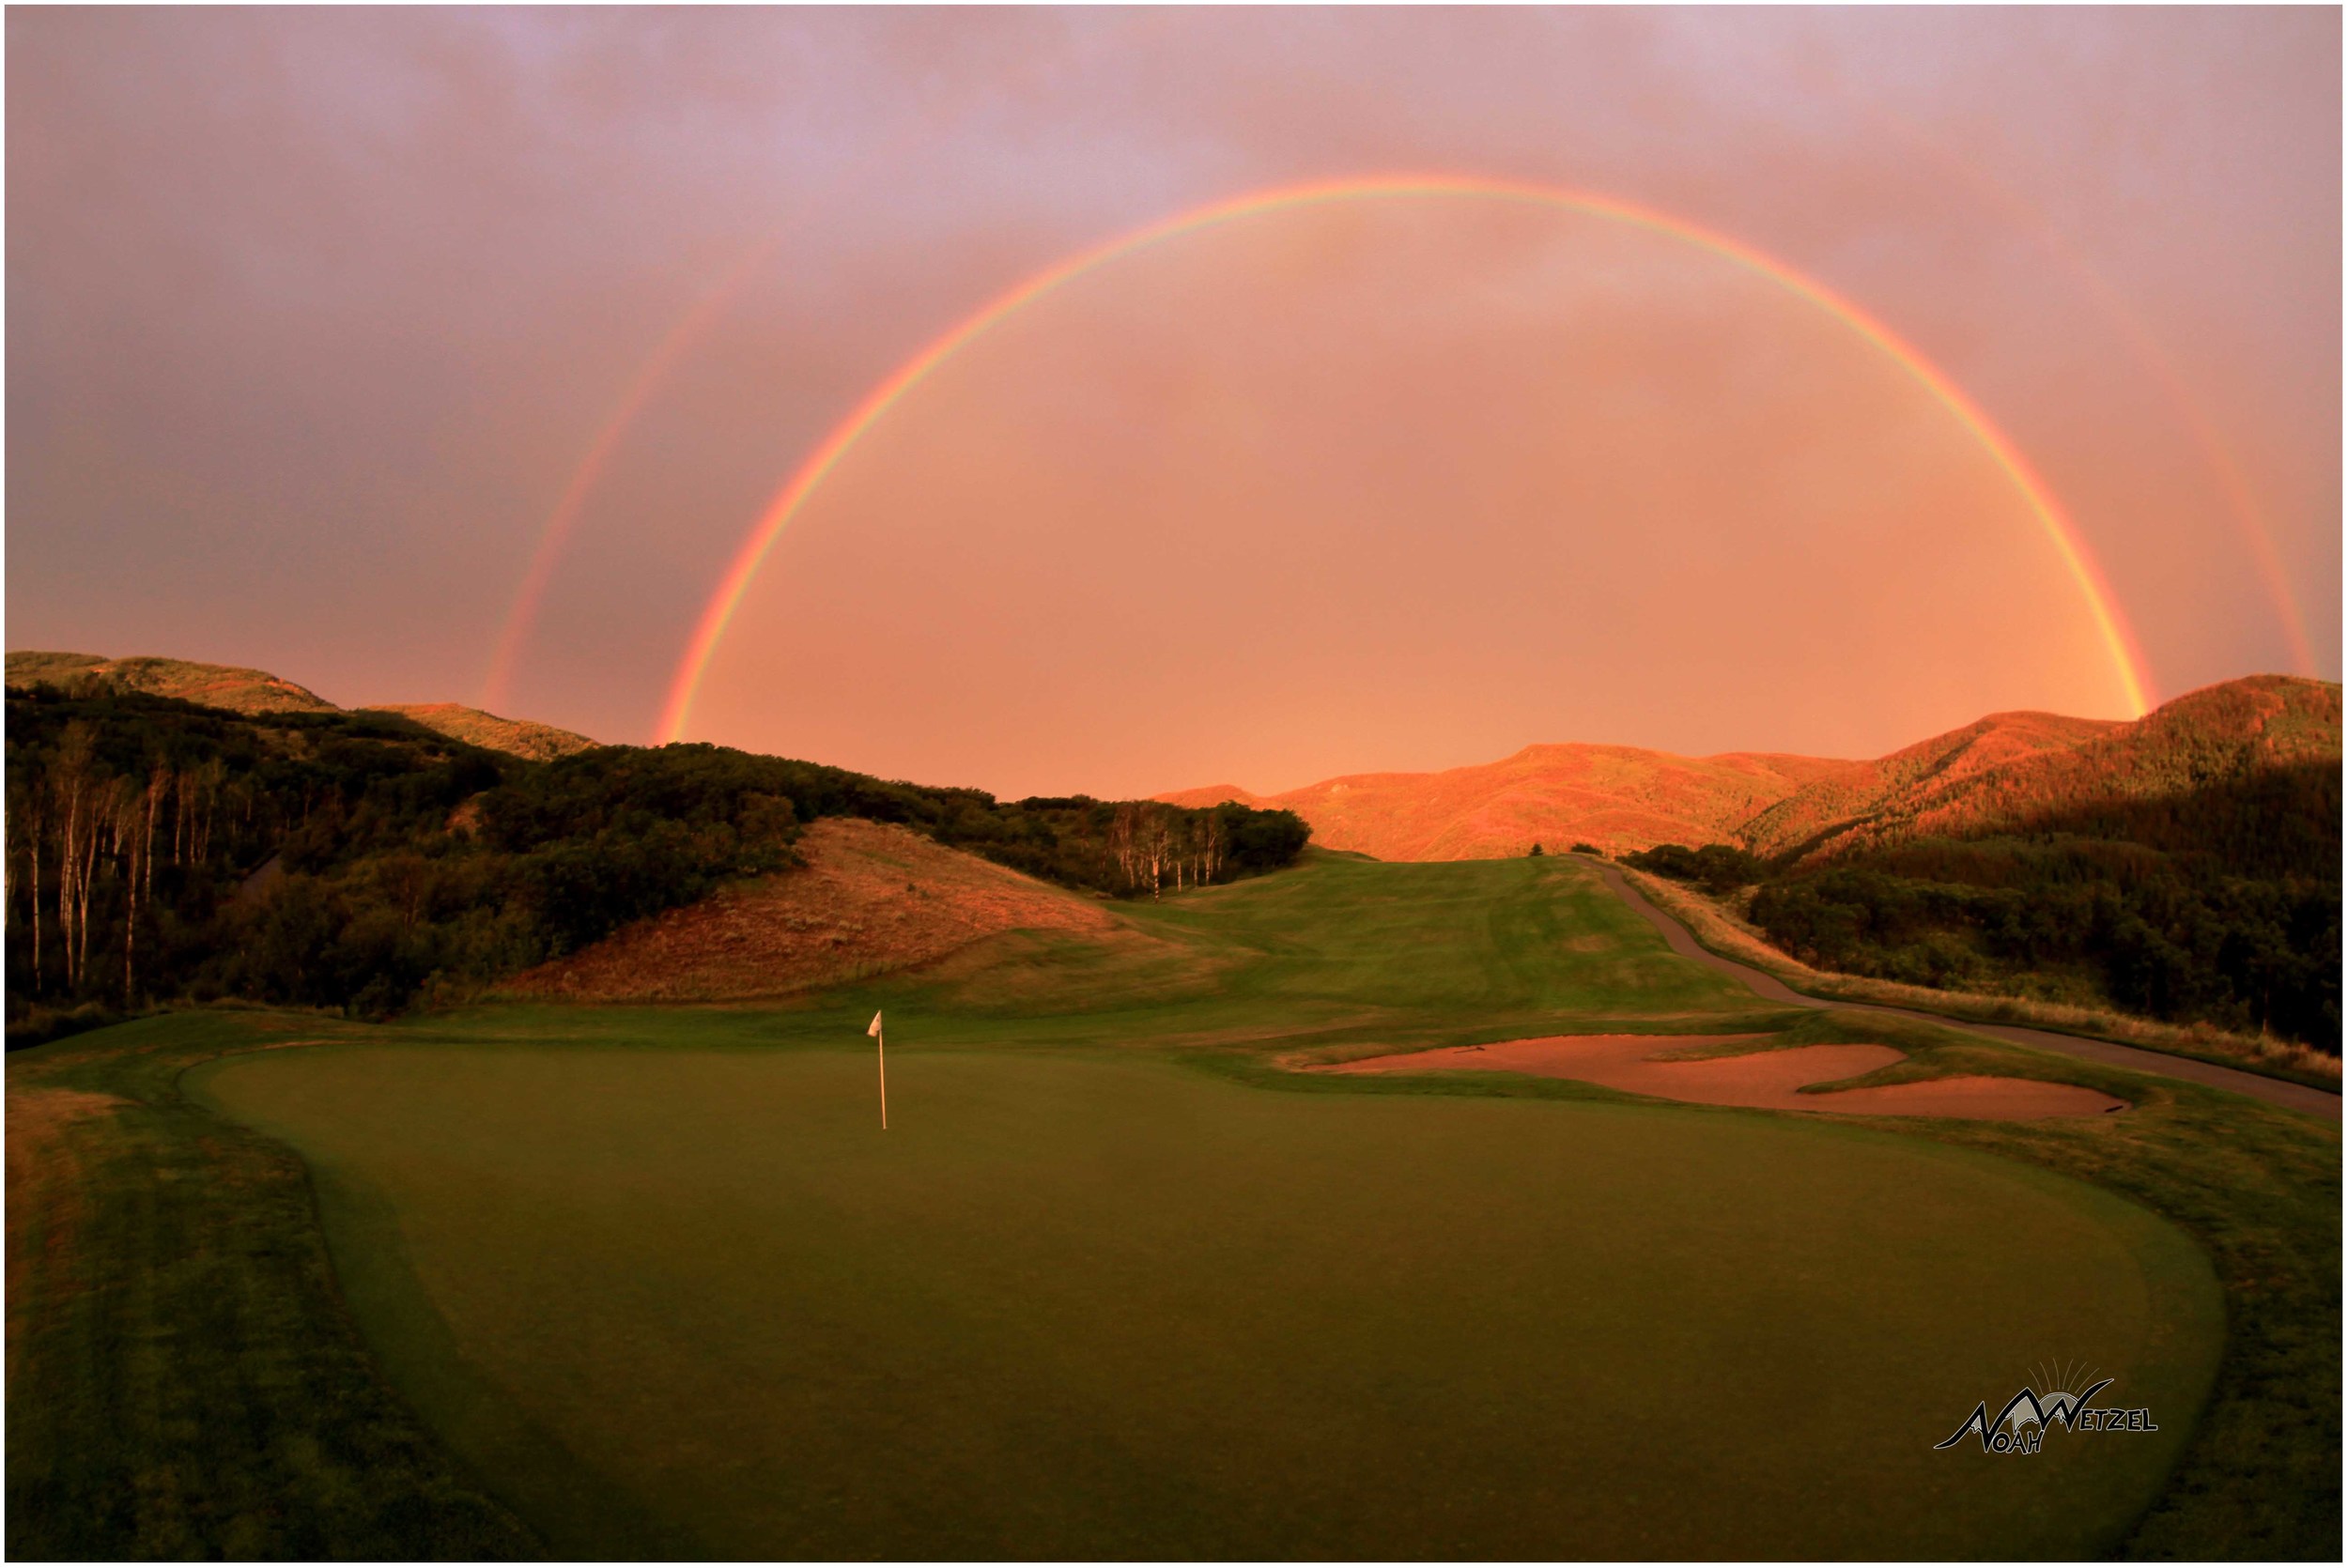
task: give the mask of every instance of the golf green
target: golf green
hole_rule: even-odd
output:
[[[1877,1131],[1736,1112],[1450,1095],[1267,1092],[1159,1058],[1092,1051],[890,1051],[890,1130],[877,1129],[869,1053],[663,1041],[652,1022],[641,1045],[348,1044],[233,1056],[190,1075],[201,1099],[296,1147],[313,1172],[345,1292],[392,1379],[487,1483],[564,1552],[814,1558],[2081,1556],[2112,1547],[2174,1462],[2210,1384],[2222,1335],[2210,1265],[2183,1234],[2118,1198],[2028,1166]],[[1985,1399],[1993,1410],[2050,1362],[2117,1378],[2099,1404],[2151,1407],[2158,1433],[2051,1434],[2031,1456],[1933,1450]]]

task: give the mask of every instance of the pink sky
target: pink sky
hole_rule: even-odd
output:
[[[2036,468],[2102,563],[2160,693],[2301,663],[2242,514],[2255,518],[2323,676],[2340,669],[2340,23],[2333,11],[82,11],[8,14],[8,645],[192,656],[270,668],[345,702],[477,699],[546,523],[617,408],[642,394],[579,505],[501,706],[612,740],[646,740],[702,607],[774,490],[875,383],[1008,286],[1103,238],[1204,203],[1295,181],[1425,169],[1568,186],[1632,201],[1766,252],[1885,322],[1969,392]],[[936,782],[1109,793],[1228,779],[1268,791],[1357,768],[1447,766],[1555,739],[1867,755],[2000,707],[2118,711],[2075,585],[1973,437],[1835,321],[1696,248],[1574,214],[1384,200],[1256,219],[1104,267],[975,342],[874,425],[777,546],[711,663],[690,734]],[[642,371],[679,320],[732,273],[743,279],[655,381]]]

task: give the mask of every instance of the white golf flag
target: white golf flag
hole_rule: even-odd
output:
[[[883,1027],[881,1012],[877,1010],[867,1031],[869,1037],[877,1038],[881,1036]]]

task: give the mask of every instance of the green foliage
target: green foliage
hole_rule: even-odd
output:
[[[1765,864],[1750,853],[1734,846],[1716,844],[1694,850],[1676,844],[1663,844],[1645,852],[1637,852],[1622,856],[1622,863],[1651,873],[1703,885],[1714,893],[1725,893],[1758,881],[1766,874]]]
[[[1754,896],[1750,915],[1772,941],[1806,961],[1853,974],[1942,988],[2000,986],[2024,976],[2068,976],[2088,997],[2151,1017],[2271,1032],[2338,1053],[2340,1043],[2340,897],[2336,847],[2328,878],[2304,871],[2263,877],[2234,875],[2213,854],[2164,853],[2139,844],[2062,836],[2040,839],[1925,840],[1840,862],[1765,886]]]
[[[1577,841],[1570,846],[1571,853],[1579,854],[1586,854],[1602,857],[1603,852],[1596,845],[1583,841]]]
[[[696,900],[729,880],[789,868],[799,830],[821,816],[853,816],[897,823],[1043,879],[1119,896],[1232,879],[1290,864],[1310,834],[1299,817],[1230,804],[1206,809],[1076,798],[1002,803],[981,791],[926,788],[706,745],[599,748],[539,763],[473,746],[392,714],[281,713],[243,715],[112,688],[70,694],[42,686],[8,693],[8,776],[15,819],[8,915],[11,1043],[55,1037],[75,1007],[101,1002],[128,1010],[141,998],[239,998],[386,1016],[417,1001],[448,999],[597,940],[622,925]],[[86,859],[86,909],[59,899],[62,871]],[[68,920],[83,930],[69,959]]]
[[[2166,794],[2110,795],[1969,838],[1908,838],[1804,866],[1769,863],[1731,845],[1663,846],[1622,857],[1625,864],[1726,895],[1758,882],[1748,914],[1773,944],[1815,967],[1932,988],[2016,991],[2171,1021],[2272,1033],[2336,1053],[2340,1050],[2340,770],[2337,763],[2297,762],[2217,774]]]

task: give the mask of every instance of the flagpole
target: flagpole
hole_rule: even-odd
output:
[[[879,1079],[881,1124],[882,1130],[887,1130],[885,1043],[885,1032],[875,1036],[878,1043]]]

